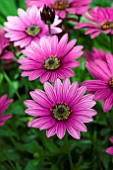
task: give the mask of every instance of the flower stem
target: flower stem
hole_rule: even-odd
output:
[[[50,23],[46,24],[48,25],[49,34],[51,34],[51,24]]]
[[[111,33],[110,38],[110,44],[111,52],[113,55],[113,35]]]
[[[15,88],[11,81],[9,77],[3,69],[2,72],[4,76],[4,77],[9,84],[13,89],[19,100],[21,100],[21,97],[18,92]]]
[[[66,144],[67,152],[70,164],[70,170],[74,170],[73,165],[71,154],[69,148],[69,144],[68,135],[66,133]]]

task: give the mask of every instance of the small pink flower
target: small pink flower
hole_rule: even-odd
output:
[[[74,76],[74,72],[70,69],[73,68],[77,67],[81,64],[79,62],[74,59],[76,59],[82,55],[84,53],[80,50],[84,47],[82,46],[78,46],[74,47],[74,45],[76,42],[76,40],[73,40],[68,43],[67,44],[68,38],[68,34],[65,34],[58,43],[58,38],[57,36],[49,37],[42,37],[38,43],[33,42],[31,45],[24,50],[23,49],[23,54],[28,57],[26,58],[21,58],[17,61],[22,65],[19,68],[23,70],[25,70],[24,71],[21,76],[28,76],[30,81],[33,80],[38,79],[36,78],[40,77],[40,81],[43,83],[46,81],[54,82],[55,81],[57,77],[63,79],[67,78],[65,77],[70,77]]]
[[[22,9],[18,9],[18,13],[19,17],[15,16],[8,16],[7,18],[8,22],[5,22],[5,28],[4,28],[7,32],[5,36],[10,39],[10,41],[14,42],[14,46],[20,46],[20,48],[23,48],[29,45],[33,41],[37,41],[44,35],[49,35],[48,30],[48,26],[42,22],[44,21],[41,20],[40,11],[41,9],[38,10],[35,5],[34,7],[28,8],[26,12]],[[54,21],[52,25],[51,23],[51,32],[52,34],[56,34],[62,32],[62,29],[57,27],[62,21],[63,20],[58,19],[58,16],[55,16],[55,20]]]
[[[40,0],[42,1],[36,0],[26,0],[27,7],[28,6],[36,5],[38,8],[41,7],[41,6],[46,4],[47,5],[54,9],[55,9],[56,14],[61,18],[65,18],[67,13],[76,14],[80,15],[86,12],[89,8],[89,6],[88,6],[91,1],[92,3],[92,0],[47,0],[49,1],[45,0]]]
[[[111,147],[110,147],[106,150],[106,154],[107,153],[111,155],[113,155],[113,146]],[[113,143],[113,136],[111,137],[110,138],[110,142]]]
[[[65,79],[63,83],[58,79],[55,81],[54,88],[50,83],[46,82],[44,84],[44,88],[45,92],[41,90],[37,89],[34,91],[30,92],[30,94],[33,99],[34,100],[28,100],[24,101],[24,104],[29,108],[24,111],[29,115],[34,116],[35,116],[28,124],[29,127],[38,128],[41,130],[47,130],[46,133],[46,137],[50,137],[56,134],[59,139],[63,138],[66,132],[66,129],[72,137],[76,139],[80,139],[80,131],[82,132],[86,132],[87,130],[86,126],[83,124],[85,123],[93,121],[93,120],[92,116],[96,115],[96,111],[91,108],[97,103],[93,101],[94,95],[89,94],[84,96],[83,96],[86,91],[86,87],[81,87],[79,88],[78,82],[74,82],[71,86],[69,79]]]
[[[109,8],[95,7],[94,9],[90,10],[89,11],[89,15],[85,15],[84,13],[84,17],[89,21],[85,22],[82,22],[78,23],[75,27],[75,29],[86,28],[88,29],[86,30],[85,34],[90,34],[90,36],[92,39],[96,37],[101,33],[108,34],[113,34],[113,8]]]
[[[14,56],[15,55],[11,52],[7,50],[7,48],[9,45],[9,41],[6,37],[5,39],[5,34],[3,29],[0,29],[0,60],[12,60]]]
[[[100,49],[96,50],[98,49],[94,48],[93,47],[92,52],[88,51],[87,49],[86,54],[84,57],[85,60],[92,60],[92,61],[96,59],[101,59],[105,61],[106,61],[106,54],[108,53]]]
[[[108,112],[111,108],[113,105],[113,55],[106,53],[106,60],[100,59],[91,60],[87,60],[86,65],[86,67],[90,73],[96,80],[88,80],[80,84],[87,87],[87,92],[94,93],[95,95],[95,100],[103,100],[103,104],[102,107],[104,111],[104,112]],[[101,59],[101,56],[100,57]]]
[[[1,127],[4,123],[5,125],[5,120],[9,119],[11,116],[10,114],[2,115],[2,114],[13,101],[13,99],[7,100],[7,94],[3,95],[0,99],[0,125]]]

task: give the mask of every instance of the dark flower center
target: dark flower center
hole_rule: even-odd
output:
[[[58,10],[63,10],[69,7],[69,3],[68,0],[56,0],[58,1],[54,2],[53,6],[52,4],[53,9]]]
[[[113,29],[113,22],[108,21],[106,22],[101,25],[101,29],[104,30]]]
[[[110,87],[113,88],[113,77],[109,82]]]
[[[29,26],[26,30],[26,33],[31,36],[34,37],[37,35],[38,35],[38,34],[40,31],[40,29],[38,25],[33,25]]]
[[[71,110],[69,106],[64,103],[60,103],[62,104],[58,104],[54,106],[51,110],[52,115],[55,119],[59,121],[63,121],[67,120],[70,114],[71,114]]]
[[[60,67],[60,59],[59,59],[55,56],[53,57],[52,55],[51,57],[45,60],[44,64],[44,68],[48,70],[54,70]]]

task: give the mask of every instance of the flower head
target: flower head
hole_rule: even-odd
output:
[[[0,98],[0,125],[1,127],[4,123],[5,125],[5,120],[9,119],[11,116],[10,114],[2,115],[2,114],[13,101],[13,99],[7,100],[7,95],[6,94],[4,95]]]
[[[106,154],[107,153],[111,155],[113,155],[113,146],[111,147],[110,147],[106,150]],[[113,136],[111,137],[110,138],[110,142],[113,143]]]
[[[6,37],[5,39],[5,34],[3,29],[0,29],[0,60],[9,60],[13,59],[14,56],[12,52],[8,51],[7,48],[9,45],[9,41]]]
[[[78,82],[74,82],[71,86],[70,84],[70,80],[69,79],[65,79],[63,83],[58,79],[55,82],[54,87],[47,82],[44,83],[44,87],[45,91],[44,93],[43,91],[38,89],[34,91],[30,92],[30,94],[33,99],[34,100],[28,100],[24,101],[24,103],[28,108],[25,112],[30,115],[36,117],[31,120],[28,124],[29,127],[38,128],[41,130],[47,129],[46,133],[47,137],[52,137],[55,133],[61,140],[64,136],[66,131],[67,128],[67,130],[71,136],[77,139],[80,139],[80,131],[85,132],[88,130],[84,124],[85,122],[89,122],[93,120],[92,117],[96,114],[96,110],[90,109],[96,104],[93,100],[94,96],[90,94],[83,96],[84,92],[85,93],[86,89],[85,87],[81,87],[79,88]]]
[[[102,59],[89,60],[86,63],[86,67],[90,73],[96,80],[88,80],[80,84],[87,87],[87,92],[90,92],[95,94],[95,100],[103,100],[103,104],[102,107],[104,111],[104,112],[108,112],[111,108],[113,104],[113,55],[106,53],[106,59],[105,61]],[[101,59],[101,56],[100,57]]]
[[[8,20],[9,21],[4,24],[5,26],[5,31],[7,31],[6,36],[8,39],[9,37],[11,42],[12,41],[14,42],[14,46],[21,46],[19,47],[23,48],[27,46],[33,41],[37,41],[44,35],[49,35],[48,30],[48,26],[42,22],[40,14],[41,9],[37,9],[37,8],[38,7],[34,6],[30,8],[28,8],[26,12],[24,10],[20,9],[18,9],[18,13],[19,17],[11,16],[7,17]],[[58,28],[57,25],[61,23],[61,20],[57,18],[59,17],[57,16],[55,16],[55,20],[54,21],[52,25],[51,23],[51,32],[52,34],[56,34],[62,32],[61,28]]]
[[[57,77],[63,79],[67,78],[65,77],[71,77],[75,75],[71,69],[72,68],[74,68],[80,65],[81,64],[77,61],[74,60],[79,57],[84,53],[80,50],[84,47],[80,46],[73,47],[76,42],[76,40],[73,40],[68,43],[67,44],[68,38],[68,34],[65,34],[58,43],[58,38],[57,36],[49,37],[42,37],[38,43],[33,42],[30,47],[29,47],[22,51],[24,55],[28,57],[26,58],[22,58],[17,61],[22,65],[19,68],[23,70],[25,70],[24,71],[21,76],[28,76],[30,81],[40,77],[40,80],[42,83],[48,80],[52,82],[54,82],[55,81]]]
[[[41,0],[41,2],[37,0],[27,0],[26,2],[28,7],[29,6],[36,5],[38,7],[42,6],[43,3],[43,5],[45,4],[49,6],[51,7],[49,8],[53,8],[58,16],[60,16],[60,18],[65,18],[67,13],[68,12],[72,14],[76,14],[80,15],[86,12],[89,8],[89,5],[88,7],[89,3],[93,0],[84,0],[86,1],[82,0],[47,0],[49,1],[45,0]]]
[[[92,39],[96,37],[101,33],[108,34],[113,34],[113,8],[109,8],[95,7],[94,9],[90,10],[89,11],[89,15],[85,15],[84,13],[84,17],[89,21],[85,22],[82,22],[78,23],[75,27],[75,29],[86,28],[88,29],[86,30],[85,34],[90,34],[90,36]]]
[[[88,60],[92,60],[92,61],[96,59],[101,59],[105,61],[106,61],[106,54],[108,53],[100,49],[96,50],[98,49],[94,48],[93,47],[92,52],[88,51],[87,49],[86,54],[84,57],[84,59],[90,61]]]

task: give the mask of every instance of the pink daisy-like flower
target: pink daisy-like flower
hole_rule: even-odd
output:
[[[67,78],[65,77],[70,77],[74,76],[74,72],[70,69],[73,68],[74,68],[80,65],[81,64],[77,61],[74,60],[79,57],[84,53],[80,50],[84,47],[79,45],[80,46],[73,47],[76,42],[76,40],[73,40],[68,43],[67,44],[68,38],[68,34],[65,34],[60,40],[58,43],[58,38],[57,36],[49,37],[42,37],[39,42],[39,43],[32,42],[31,46],[30,46],[24,50],[23,49],[23,54],[28,57],[26,58],[21,58],[17,61],[22,65],[19,68],[25,71],[20,75],[23,76],[28,76],[30,81],[40,77],[40,81],[43,83],[48,80],[52,82],[54,82],[55,81],[57,77],[63,79]]]
[[[85,15],[84,13],[84,17],[89,21],[85,22],[82,22],[78,23],[75,27],[75,29],[86,28],[88,29],[86,30],[85,34],[90,34],[90,36],[92,39],[96,37],[101,33],[108,34],[113,34],[113,8],[108,8],[96,7],[93,9],[88,11],[89,13],[89,15]]]
[[[0,60],[12,60],[14,56],[14,54],[6,49],[9,45],[9,40],[5,38],[5,34],[3,29],[0,29]]]
[[[38,10],[36,6],[34,6],[29,8],[28,8],[26,12],[22,9],[18,9],[18,13],[19,17],[15,16],[8,16],[7,18],[8,22],[5,22],[5,28],[4,28],[7,32],[5,36],[10,39],[10,41],[14,42],[14,46],[20,46],[20,48],[26,47],[27,46],[33,41],[37,41],[44,35],[49,35],[48,30],[48,26],[42,22],[44,21],[41,20],[40,11],[41,9]],[[59,19],[58,20],[58,16],[55,16],[55,20],[54,21],[52,25],[51,23],[51,32],[52,34],[56,34],[62,32],[61,28],[58,28],[57,25],[58,25],[63,21]]]
[[[88,80],[84,82],[83,82],[80,84],[87,87],[87,92],[90,92],[95,94],[95,100],[103,100],[103,104],[102,107],[104,111],[104,112],[108,112],[111,108],[113,104],[113,55],[106,53],[106,61],[105,61],[101,59],[96,59],[92,61],[90,60],[89,59],[86,63],[86,67],[90,73],[96,80]]]
[[[94,95],[90,94],[83,96],[86,91],[86,87],[83,87],[85,86],[79,88],[78,82],[74,82],[71,86],[70,84],[70,80],[69,79],[65,79],[63,83],[58,78],[55,82],[54,88],[50,83],[46,82],[44,84],[45,93],[44,91],[38,89],[34,91],[30,92],[30,94],[33,99],[34,100],[28,100],[24,101],[24,104],[29,108],[24,111],[28,114],[32,116],[35,116],[37,118],[33,118],[28,124],[29,127],[38,128],[41,130],[47,129],[46,133],[47,137],[50,137],[56,134],[60,140],[61,139],[63,138],[66,132],[66,129],[73,138],[80,139],[80,131],[82,132],[86,132],[87,130],[86,125],[85,127],[84,123],[93,121],[92,116],[96,115],[96,111],[91,108],[97,103],[93,101]]]
[[[85,60],[92,60],[92,61],[96,59],[101,59],[105,61],[106,61],[106,54],[108,53],[100,49],[96,50],[98,49],[94,48],[93,47],[92,52],[88,51],[87,49],[86,54],[84,57]]]
[[[110,147],[106,150],[106,154],[107,153],[111,155],[113,155],[113,146],[111,147]],[[113,136],[111,137],[110,138],[110,142],[113,143]]]
[[[10,117],[11,119],[11,115],[10,114],[2,115],[2,114],[13,101],[13,99],[7,100],[7,94],[3,95],[0,99],[0,125],[1,127],[4,123],[5,125],[5,120],[9,119]]]
[[[38,7],[42,6],[42,3],[47,5],[54,9],[57,15],[61,17],[59,18],[64,18],[66,17],[66,13],[68,12],[72,14],[76,14],[81,15],[86,12],[89,8],[89,6],[88,6],[91,1],[92,3],[92,0],[84,0],[86,1],[82,0],[47,0],[49,1],[45,0],[40,0],[42,1],[36,0],[27,0],[26,2],[28,7],[29,6],[36,5]]]

